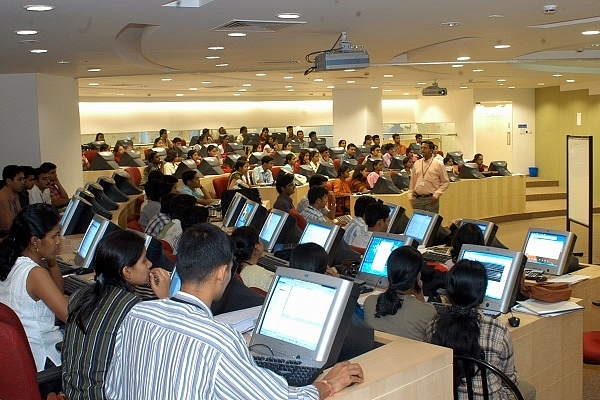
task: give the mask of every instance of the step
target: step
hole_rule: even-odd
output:
[[[527,188],[534,187],[540,187],[559,186],[559,182],[558,180],[554,180],[535,177],[527,177],[526,180],[526,186]]]
[[[543,187],[530,187],[526,188],[526,201],[533,201],[554,200],[567,199],[567,194],[565,189],[557,186],[545,186]]]
[[[509,222],[513,221],[561,216],[566,216],[566,200],[547,200],[543,202],[527,202],[525,213],[513,214],[489,218],[485,219],[496,223]],[[593,214],[600,213],[600,203],[595,203],[593,209]]]

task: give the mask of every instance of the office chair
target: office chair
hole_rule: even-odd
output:
[[[20,319],[10,307],[0,302],[0,343],[4,344],[0,355],[0,398],[16,400],[36,400],[45,399],[47,394],[51,392],[59,392],[61,387],[61,367],[53,367],[38,373],[28,340]]]
[[[488,374],[495,375],[502,380],[504,386],[509,388],[512,392],[517,400],[524,400],[523,396],[513,381],[501,371],[499,369],[484,361],[466,356],[454,355],[454,363],[455,367],[460,361],[463,365],[464,371],[466,375],[466,383],[468,399],[473,400],[475,394],[473,386],[473,380],[475,376],[480,375],[482,384],[483,391],[482,395],[484,400],[490,400],[490,395],[488,391]],[[460,386],[460,382],[454,381],[454,399],[458,400],[458,387]]]

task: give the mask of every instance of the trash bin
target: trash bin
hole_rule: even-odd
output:
[[[538,177],[538,173],[539,171],[538,167],[529,167],[529,176],[532,177]]]

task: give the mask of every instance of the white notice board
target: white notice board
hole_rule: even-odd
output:
[[[585,226],[590,226],[592,209],[592,177],[591,175],[593,162],[592,157],[592,136],[567,136],[567,219]]]

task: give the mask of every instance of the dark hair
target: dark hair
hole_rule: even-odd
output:
[[[259,142],[252,144],[252,152],[256,152],[258,148],[258,146],[262,146],[263,145]]]
[[[269,156],[263,156],[261,159],[261,165],[263,165],[268,164],[268,163],[273,161],[273,158]]]
[[[34,180],[39,180],[39,176],[42,174],[48,174],[49,172],[49,170],[45,168],[41,167],[34,169]]]
[[[337,173],[337,177],[341,179],[342,179],[344,173],[348,171],[349,170],[349,166],[347,165],[341,165],[338,170]]]
[[[172,139],[172,143],[178,143],[182,142],[182,139],[180,137],[176,137]]]
[[[429,149],[434,150],[435,145],[432,141],[428,140],[424,140],[426,141],[422,141],[421,146],[424,144],[427,144]]]
[[[182,173],[182,181],[184,185],[187,185],[189,181],[193,180],[196,176],[197,174],[197,170],[189,170]]]
[[[329,148],[327,146],[323,145],[319,146],[317,148],[320,154],[324,153],[325,151],[329,151]]]
[[[353,143],[349,143],[346,147],[346,149],[349,149],[353,147],[356,148],[356,145]]]
[[[176,159],[178,155],[177,151],[173,150],[169,150],[164,160],[166,162],[172,162]]]
[[[234,172],[235,171],[238,171],[249,162],[246,160],[248,159],[240,157],[235,163],[233,167]]]
[[[311,188],[315,186],[322,186],[323,184],[324,183],[328,181],[328,177],[324,175],[320,174],[313,174],[309,179],[309,188]]]
[[[9,230],[7,236],[0,244],[0,281],[5,281],[17,259],[27,247],[34,236],[42,240],[59,222],[59,216],[55,210],[51,205],[40,203],[36,203],[28,206],[20,211],[15,217]]]
[[[455,161],[454,160],[450,155],[447,155],[444,159],[443,161],[444,165],[448,163],[447,162],[451,160],[451,161]]]
[[[207,152],[210,152],[215,149],[219,149],[218,148],[216,145],[212,144],[211,144],[207,146]]]
[[[181,219],[186,210],[190,207],[195,206],[196,202],[196,198],[194,196],[185,194],[179,194],[174,197],[171,201],[170,215],[172,219]]]
[[[182,230],[183,231],[196,224],[208,222],[209,213],[207,207],[193,205],[184,209],[179,218]]]
[[[421,138],[424,136],[422,134],[418,133],[415,135],[415,139]]]
[[[483,158],[483,155],[480,153],[476,153],[473,157],[473,158],[472,162],[475,163],[478,158],[481,157]]]
[[[316,131],[312,131],[310,132],[309,133],[309,138],[312,138],[317,136],[317,135]]]
[[[402,306],[403,301],[401,296],[402,292],[412,288],[420,290],[418,283],[419,274],[423,265],[423,260],[420,252],[411,246],[402,246],[392,251],[387,262],[387,275],[389,283],[388,289],[378,297],[375,309],[375,317],[378,318],[388,315],[394,315]]]
[[[390,143],[388,143],[384,145],[384,149],[386,152],[394,148],[394,144]]]
[[[170,192],[162,196],[160,201],[161,205],[160,212],[166,214],[170,215],[171,206],[171,202],[174,197],[178,195],[172,192]]]
[[[217,227],[208,223],[194,225],[187,229],[182,235],[177,247],[177,271],[183,284],[190,282],[203,282],[219,267],[232,262],[232,255],[231,244],[227,234]]]
[[[286,174],[284,170],[283,173],[279,173],[276,180],[275,185],[277,192],[281,194],[284,187],[294,182],[294,174],[287,173]]]
[[[166,182],[162,180],[153,179],[148,181],[145,186],[145,193],[147,197],[151,200],[156,202],[160,201],[161,197],[170,192],[172,186]]]
[[[373,144],[370,148],[370,153],[374,153],[372,152],[375,151],[378,147],[380,150],[381,146],[379,145],[374,144],[374,146]]]
[[[151,162],[153,158],[155,158],[158,153],[155,151],[149,151],[147,154],[146,159],[149,164]]]
[[[368,134],[364,136],[364,138],[363,145],[366,141],[371,140],[372,140],[372,136]]]
[[[353,172],[352,177],[353,181],[355,179],[364,182],[366,182],[366,177],[363,176],[362,173],[363,170],[366,170],[367,167],[366,166],[361,164],[356,166]]]
[[[245,126],[241,126],[239,130],[240,134],[244,132],[243,131],[247,130],[247,127]]]
[[[104,144],[100,145],[99,150],[100,152],[107,151],[110,149],[110,145],[106,144],[108,143],[102,143]]]
[[[373,135],[372,136],[372,140],[380,139],[380,136],[377,134]]]
[[[32,175],[35,176],[35,170],[33,167],[29,166],[20,166],[24,174],[24,177],[27,178],[27,177]]]
[[[372,163],[374,169],[378,164],[382,163],[382,160],[380,159],[374,159],[373,158]]]
[[[483,360],[484,354],[479,342],[480,335],[479,316],[475,309],[483,300],[487,286],[487,276],[485,268],[479,262],[467,260],[461,260],[454,267],[450,269],[446,276],[446,286],[447,294],[453,306],[449,311],[440,315],[433,320],[431,343],[452,348],[455,355],[467,356]],[[464,366],[459,362],[454,362],[455,384],[460,382],[465,375]]]
[[[293,126],[289,125],[291,126],[287,126],[286,129],[287,130],[291,128],[292,128],[293,131]]]
[[[97,133],[95,137],[95,141],[99,141],[99,139],[100,135],[104,136],[104,134],[102,133]]]
[[[241,271],[240,264],[242,261],[246,261],[250,259],[253,253],[256,244],[258,244],[260,239],[258,230],[251,226],[244,226],[238,228],[233,231],[230,238],[231,242],[232,250],[237,265],[236,269],[239,273]]]
[[[315,243],[309,242],[311,243],[298,244],[293,250],[290,257],[290,268],[298,269],[317,273],[324,274],[328,265],[328,255],[323,247]]]
[[[159,136],[160,137],[155,138],[154,143],[154,145],[155,147],[159,140],[161,140],[163,139]]]
[[[196,151],[198,150],[192,149],[187,152],[187,157],[188,159],[192,159],[193,155],[198,152]]]
[[[45,162],[41,164],[40,167],[43,168],[47,169],[49,171],[55,169],[57,169],[57,165],[51,162]]]
[[[20,173],[24,173],[23,169],[17,165],[8,165],[4,167],[2,176],[4,181],[8,179],[14,180],[15,177]]]
[[[161,179],[163,181],[169,184],[169,191],[171,190],[173,186],[174,186],[178,183],[178,179],[172,175],[163,175]]]
[[[295,153],[291,152],[287,154],[285,158],[285,162],[284,165],[286,164],[290,164],[290,161],[295,157]]]
[[[120,146],[121,147],[124,149],[126,148],[121,144],[116,144],[113,149],[113,153],[116,154],[118,154],[118,150]]]
[[[338,141],[338,147],[341,147],[342,142],[346,142],[346,140],[344,139],[342,139]]]
[[[162,179],[166,176],[159,170],[152,170],[148,175],[148,181],[153,180],[164,180]]]
[[[304,160],[304,156],[305,158],[306,154],[310,154],[310,151],[306,149],[301,149],[301,150],[299,154],[299,161],[300,165],[303,165]]]
[[[314,186],[309,189],[309,190],[307,194],[308,201],[310,205],[313,205],[318,199],[323,198],[323,197],[328,195],[329,191],[325,187],[321,186]]]
[[[412,161],[412,158],[407,156],[408,157],[406,157],[402,160],[404,168],[405,168],[409,161]]]
[[[400,135],[399,133],[394,133],[392,136],[393,140],[394,139],[401,136]]]
[[[452,238],[450,254],[452,258],[452,260],[456,261],[460,252],[461,248],[463,244],[485,245],[484,238],[483,234],[481,230],[476,224],[472,223],[465,223],[457,230],[453,238]]]
[[[379,220],[384,220],[388,218],[390,213],[390,208],[386,205],[380,202],[376,202],[368,205],[365,210],[364,215],[364,219],[368,227],[374,227]]]
[[[93,258],[93,262],[95,273],[98,278],[95,283],[87,288],[79,297],[68,317],[69,324],[75,322],[78,328],[86,334],[87,328],[86,323],[102,299],[109,294],[111,287],[117,287],[132,292],[133,289],[123,276],[123,270],[125,266],[134,266],[144,253],[144,239],[136,233],[125,230],[118,230],[107,235],[99,242]]]
[[[354,210],[355,216],[363,218],[367,207],[370,205],[378,202],[378,200],[375,196],[364,195],[359,197],[358,198],[355,203]]]

